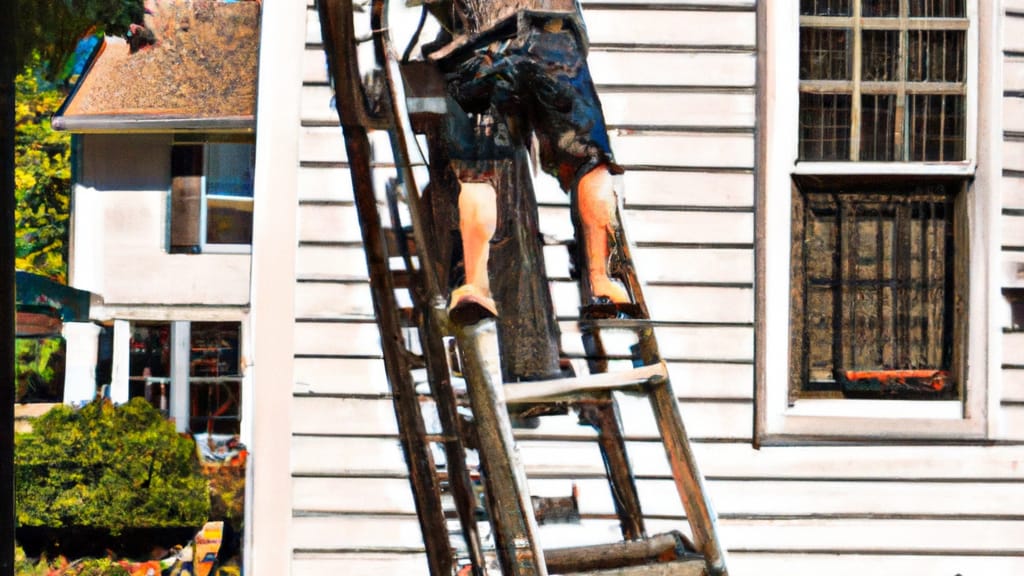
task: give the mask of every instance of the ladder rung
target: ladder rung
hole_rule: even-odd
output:
[[[672,574],[697,575],[703,573],[705,563],[702,558],[687,551],[684,537],[679,532],[669,532],[642,539],[603,544],[548,550],[544,552],[546,565],[550,574],[598,574],[602,575],[623,574]],[[680,568],[690,562],[694,563],[696,571],[688,571]],[[672,570],[659,570],[658,567],[668,567]]]
[[[621,390],[667,379],[667,368],[664,362],[623,371],[593,374],[581,377],[529,382],[510,383],[503,386],[506,402],[510,404],[519,403],[550,402],[555,399],[571,399],[589,392],[605,390]]]
[[[665,563],[644,565],[612,569],[570,573],[574,576],[707,576],[706,567],[703,559],[696,558],[692,559],[680,560]]]

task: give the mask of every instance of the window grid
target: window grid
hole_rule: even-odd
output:
[[[957,161],[965,158],[966,32],[968,24],[963,0],[851,0],[847,1],[801,0],[800,94],[801,99],[799,160],[809,161]],[[830,101],[824,95],[849,95],[849,114],[824,114]],[[832,141],[836,135],[847,133],[850,141],[844,146]],[[836,151],[846,152],[838,158]]]

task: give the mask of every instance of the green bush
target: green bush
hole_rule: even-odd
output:
[[[137,398],[117,408],[109,402],[94,402],[77,411],[65,406],[56,407],[34,421],[33,432],[17,435],[15,448],[17,517],[19,525],[56,527],[75,526],[102,528],[118,534],[126,528],[147,527],[200,526],[207,520],[210,510],[208,482],[199,472],[194,445],[191,440],[176,433],[173,425],[143,399]]]

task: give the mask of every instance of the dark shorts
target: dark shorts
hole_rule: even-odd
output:
[[[469,53],[457,61],[444,63],[449,94],[458,105],[449,115],[446,135],[450,156],[461,181],[486,180],[486,164],[511,157],[517,143],[522,143],[532,129],[539,143],[540,163],[544,171],[557,178],[564,190],[570,191],[581,177],[597,166],[607,165],[613,173],[621,173],[621,168],[614,162],[602,111],[579,40],[571,26],[552,32],[540,27],[530,27],[516,37],[494,42]]]

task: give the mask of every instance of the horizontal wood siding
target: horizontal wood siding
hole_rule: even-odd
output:
[[[1003,37],[1004,41],[1003,90],[1003,158],[1001,244],[1002,248],[1002,278],[1004,288],[1024,288],[1024,191],[1024,2],[1014,0],[1004,2],[1005,10]],[[1002,438],[1013,441],[1024,441],[1024,334],[1021,327],[1014,327],[1006,313],[1002,346],[1003,358],[1001,409],[999,416],[999,432]]]
[[[756,55],[754,0],[619,0],[583,2],[591,41],[590,65],[603,101],[617,160],[628,169],[622,180],[626,225],[684,418],[715,505],[734,575],[1024,574],[1024,455],[1018,445],[813,445],[752,448],[754,357],[754,239]],[[426,574],[426,563],[382,361],[342,138],[331,103],[316,13],[311,8],[305,53],[296,295],[292,523],[293,574]],[[543,539],[592,542],[615,539],[617,528],[593,432],[570,417],[544,419],[538,428],[515,431],[534,493],[566,496],[576,482],[584,515],[583,527],[542,526]],[[1007,33],[1005,117],[1007,124],[1004,179],[1003,266],[1009,270],[1024,257],[1024,137],[1024,46],[1013,49]],[[623,420],[651,530],[683,527],[682,511],[645,401],[622,397]],[[563,244],[573,236],[565,197],[549,177],[536,183],[543,231],[554,243],[544,250],[566,351],[582,355],[575,325],[578,295],[567,274],[568,256]],[[1006,353],[1001,420],[1004,440],[1024,440],[1024,338],[1008,332],[1002,341]],[[376,160],[383,168],[392,161],[383,135],[374,136]],[[1024,7],[1007,17],[1007,31],[1024,22]]]

